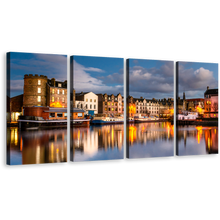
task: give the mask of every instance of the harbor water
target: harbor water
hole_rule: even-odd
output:
[[[23,131],[19,131],[18,127],[7,128],[7,144],[10,155],[10,162],[12,165],[27,164],[54,163],[67,161],[67,129],[56,129]],[[105,160],[124,159],[124,124],[113,124],[111,125],[107,125],[73,128],[72,133],[72,140],[71,155],[74,162],[83,161]],[[127,138],[129,154],[129,158],[138,158],[161,157],[173,156],[174,150],[174,126],[169,122],[153,122],[149,123],[129,124],[127,127],[129,134]],[[178,126],[177,135],[177,151],[180,156],[185,155],[195,155],[214,154],[218,153],[218,127],[213,127],[191,126]]]

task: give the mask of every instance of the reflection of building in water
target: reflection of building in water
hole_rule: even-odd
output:
[[[73,129],[73,148],[74,146],[73,153],[75,150],[79,150],[86,154],[90,155],[94,155],[98,150],[99,149],[103,149],[107,150],[109,148],[113,148],[111,149],[117,148],[121,150],[123,146],[123,125],[119,124],[121,125],[114,125],[96,126],[92,126],[89,128],[79,128]]]
[[[174,126],[169,122],[160,122],[158,123],[142,123],[133,125],[129,125],[129,145],[132,146],[135,142],[145,144],[148,142],[155,142],[155,141],[160,139],[163,140],[172,140],[174,136]]]
[[[73,129],[73,138],[74,142],[73,144],[75,148],[76,149],[82,151],[87,154],[90,155],[92,155],[97,152],[98,148],[98,133],[96,133],[92,131],[91,132],[89,127],[88,129],[87,127],[85,128],[77,128]]]
[[[218,129],[214,128],[216,129],[208,129],[204,130],[204,135],[205,139],[206,149],[207,153],[211,154],[214,153],[218,153],[218,134],[217,136]]]
[[[49,131],[41,131],[36,134],[34,131],[31,135],[28,135],[28,137],[24,136],[23,139],[23,149],[22,156],[23,164],[38,163],[47,163],[62,162],[66,162],[67,160],[67,135],[66,130],[53,130]]]

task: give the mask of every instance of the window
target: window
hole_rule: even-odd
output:
[[[59,97],[57,97],[57,102],[59,102]]]
[[[67,117],[68,115],[68,113],[64,113],[64,117]]]
[[[110,111],[111,111],[110,107],[109,110]]]
[[[57,113],[57,117],[63,117],[63,114],[61,113]]]
[[[104,98],[107,99],[107,97]]]
[[[86,104],[85,106],[87,110],[88,106],[88,105]]]
[[[90,105],[90,109],[92,109],[92,105]]]
[[[63,104],[65,101],[65,99],[63,97],[62,100]]]
[[[49,117],[55,117],[55,113],[51,113],[50,112]]]
[[[54,102],[54,97],[52,97],[52,102]]]
[[[41,93],[41,88],[38,88],[38,93]]]
[[[96,109],[96,105],[94,105],[94,109]]]
[[[105,102],[105,105],[107,105],[107,102]]]
[[[113,101],[112,103],[112,107],[114,105]]]
[[[115,99],[117,102],[117,97]]]
[[[114,110],[117,111],[117,108]]]
[[[119,110],[120,111],[121,111],[120,107]]]
[[[41,80],[38,80],[38,85],[41,85]]]
[[[117,106],[117,103],[115,103],[115,106]]]
[[[105,111],[107,111],[107,108],[105,108]]]
[[[92,99],[90,99],[90,102],[92,102]]]
[[[81,104],[81,110],[83,108],[83,104]]]
[[[109,101],[108,104],[109,105],[110,105]]]
[[[114,111],[114,108],[112,108],[112,111]]]
[[[63,85],[60,83],[58,83],[58,87],[61,87]]]
[[[60,90],[58,88],[57,93],[58,94],[60,94]]]
[[[64,90],[62,90],[62,94],[64,95]]]
[[[41,96],[38,96],[38,102],[41,102]]]
[[[94,99],[94,102],[96,102],[96,99]]]
[[[109,99],[110,101],[110,96]]]
[[[83,116],[82,113],[78,113],[78,117],[82,117]]]
[[[52,94],[54,94],[54,89],[52,89]]]
[[[88,99],[86,99],[86,102],[88,102]]]

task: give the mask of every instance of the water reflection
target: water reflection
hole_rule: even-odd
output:
[[[177,141],[177,151],[178,155],[199,155],[210,154],[214,154],[218,153],[218,127],[213,127],[193,126],[178,126]]]
[[[67,129],[55,130],[31,131],[24,131],[20,132],[17,127],[13,128],[8,128],[7,137],[7,145],[10,146],[10,156],[11,164],[33,164],[44,163],[67,162]],[[74,157],[74,161],[105,160],[112,159],[123,159],[123,135],[124,137],[123,125],[107,125],[103,126],[91,126],[88,128],[73,128],[73,146],[72,153]],[[174,126],[167,122],[161,122],[159,123],[142,123],[128,126],[129,135],[127,140],[129,144],[129,158],[135,158],[152,157],[173,156],[173,148]],[[213,154],[218,153],[218,127],[187,126],[181,127],[179,125],[178,130],[178,139],[177,139],[179,155],[192,155]]]

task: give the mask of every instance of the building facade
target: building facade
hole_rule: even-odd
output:
[[[98,114],[98,96],[92,92],[83,92],[79,93],[75,93],[75,107],[79,109],[83,109],[85,112],[85,114],[92,114],[90,115]]]
[[[28,74],[24,75],[24,88],[23,101],[23,105],[24,107],[37,106],[45,106],[54,107],[67,108],[67,81],[62,82],[60,81],[56,81],[55,78],[49,79],[45,76],[41,75],[40,76],[36,74],[34,75],[31,74],[27,75]]]
[[[186,109],[187,111],[191,111],[193,112],[197,111],[198,108],[204,109],[204,99],[200,98],[195,98],[197,99],[186,99]]]
[[[209,87],[207,87],[207,89],[204,94],[204,117],[214,117],[214,118],[218,117],[218,89],[209,89]]]
[[[24,94],[13,97],[8,100],[7,99],[7,103],[9,101],[10,104],[9,109],[9,117],[8,122],[17,122],[19,116],[22,115],[23,99],[23,95]]]
[[[124,113],[124,99],[120,93],[116,95],[116,96],[112,94],[110,95],[104,94],[97,94],[98,98],[98,113],[102,114],[119,115]]]

